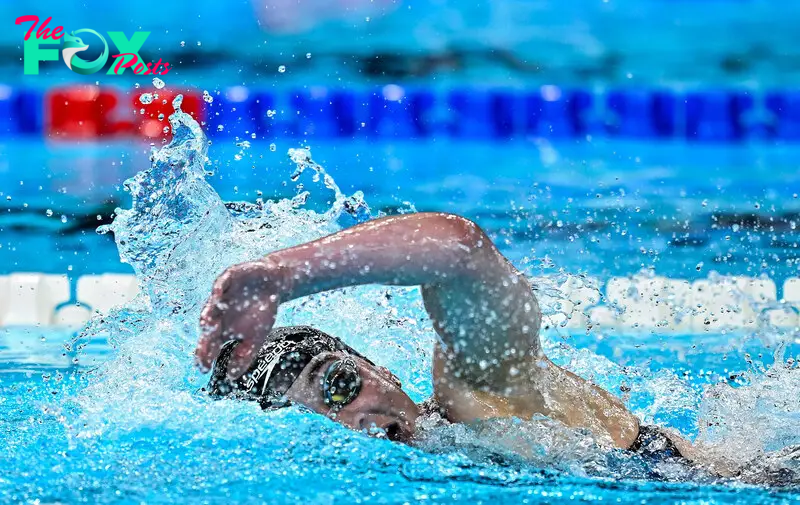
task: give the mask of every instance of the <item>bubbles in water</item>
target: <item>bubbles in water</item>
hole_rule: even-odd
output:
[[[164,117],[165,117],[163,113],[160,113],[158,116],[158,118],[160,121],[164,119]]]
[[[284,65],[280,65],[278,68],[279,73],[284,73],[286,71],[286,67]]]
[[[63,223],[67,223],[67,219],[68,220],[66,215],[62,215],[60,219],[61,222]]]
[[[139,101],[143,104],[147,105],[153,102],[153,95],[150,93],[144,93],[139,97]]]
[[[213,102],[213,98],[206,89],[203,92],[203,100],[208,103],[212,103]]]
[[[181,41],[180,44],[181,47],[185,47],[185,41]]]
[[[47,209],[46,212],[46,216],[48,217],[52,217],[53,215],[53,211],[51,209]]]
[[[160,89],[164,88],[165,84],[165,82],[156,76],[155,78],[153,78],[152,82],[155,88]]]
[[[164,134],[169,133],[170,129],[169,127],[165,126],[162,131],[163,131]]]
[[[274,152],[276,149],[277,148],[275,143],[271,143],[269,146],[270,151]]]
[[[311,191],[301,191],[295,198],[251,204],[240,202],[228,206],[205,180],[208,142],[196,121],[180,110],[181,98],[174,99],[175,113],[169,117],[174,140],[152,154],[152,166],[125,182],[133,206],[119,210],[113,224],[97,231],[113,231],[121,259],[133,268],[142,292],[134,302],[88,324],[81,338],[105,335],[115,348],[110,360],[88,374],[57,427],[67,431],[77,454],[99,452],[104,461],[119,461],[129,469],[120,478],[154,468],[187,481],[207,483],[209,473],[247,471],[253,468],[238,467],[243,449],[259,453],[256,471],[278,482],[281,475],[270,470],[297,464],[298,456],[319,465],[316,472],[342,472],[333,479],[351,479],[354,471],[373,471],[350,454],[374,455],[404,482],[434,478],[446,483],[456,478],[502,484],[526,474],[527,465],[509,466],[491,464],[521,438],[537,468],[557,467],[582,476],[607,469],[609,454],[583,433],[567,430],[554,421],[503,419],[473,425],[425,426],[418,449],[367,439],[323,418],[291,409],[266,414],[248,402],[213,402],[196,390],[208,380],[192,368],[190,353],[197,340],[197,318],[217,275],[233,263],[259,258],[273,251],[323,236],[353,222],[351,212],[370,213],[361,193],[346,197],[307,148],[289,149],[289,158],[296,166],[294,181],[308,168],[334,195],[320,212],[309,209]],[[309,323],[346,338],[348,343],[397,374],[415,400],[425,399],[431,392],[429,374],[434,334],[415,289],[367,286],[317,295],[282,308],[278,325]],[[578,374],[594,377],[608,388],[624,383],[640,397],[637,412],[650,421],[662,411],[690,409],[694,397],[672,373],[643,377],[589,352],[574,350],[560,341],[549,343],[548,354],[570,364]],[[213,458],[201,460],[180,448],[214,448]],[[752,431],[752,417],[739,417],[740,432]],[[767,403],[795,398],[785,391],[771,395]],[[542,477],[535,467],[527,477],[538,486]],[[94,468],[95,460],[78,459],[76,466]],[[758,405],[748,397],[749,404],[769,410],[774,407]]]
[[[267,116],[268,118],[272,118],[275,116],[276,112],[275,110],[267,110]]]
[[[140,108],[139,113],[143,115],[145,114],[146,110],[144,108]]]
[[[311,55],[310,51],[309,53],[306,53],[306,58],[309,59],[310,59],[312,55]]]

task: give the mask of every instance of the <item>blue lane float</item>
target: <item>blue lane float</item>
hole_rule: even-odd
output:
[[[367,109],[367,115],[364,122],[366,135],[371,138],[386,139],[404,139],[425,138],[433,136],[435,132],[433,115],[435,100],[434,94],[428,91],[410,90],[404,90],[398,86],[390,85],[369,94],[366,101]]]
[[[685,100],[686,126],[686,135],[689,140],[723,142],[736,142],[744,139],[748,128],[746,114],[753,109],[754,99],[748,94],[713,91],[711,92],[694,92],[687,95]]]
[[[800,141],[800,92],[796,91],[788,92],[774,92],[768,93],[765,97],[764,103],[765,107],[772,115],[773,120],[765,125],[765,126],[771,137],[788,141]]]
[[[563,90],[555,86],[543,86],[540,91],[527,94],[525,101],[525,135],[535,137],[569,138],[584,137],[590,133],[591,121],[589,117],[593,104],[593,97],[589,92]]]
[[[290,96],[291,110],[297,114],[289,114],[287,132],[290,136],[299,137],[311,137],[342,138],[353,137],[357,131],[357,100],[354,93],[343,90],[332,90],[320,87],[313,87],[293,92]]]
[[[35,90],[21,89],[13,89],[4,85],[0,85],[0,135],[4,136],[42,134],[43,130],[44,100],[43,93]]]
[[[800,142],[800,91],[785,90],[756,93],[745,90],[706,89],[680,93],[664,89],[614,89],[598,92],[547,85],[532,89],[481,89],[459,88],[441,91],[418,88],[405,88],[393,84],[375,89],[349,90],[311,86],[293,90],[265,91],[237,86],[212,94],[213,100],[204,103],[206,130],[210,137],[244,137],[255,133],[258,138],[420,139],[441,137],[467,140],[510,141],[530,138],[581,139],[591,136],[651,140],[685,140],[693,142],[734,143],[751,141]],[[0,85],[0,136],[43,135],[45,116],[43,91]]]
[[[610,136],[637,139],[665,139],[674,137],[676,133],[676,99],[674,95],[665,91],[631,90],[633,91],[613,91],[608,93],[607,100],[606,131]]]

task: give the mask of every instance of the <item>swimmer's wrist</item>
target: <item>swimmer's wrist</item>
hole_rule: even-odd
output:
[[[280,304],[294,299],[294,293],[295,277],[288,266],[273,254],[270,254],[259,260],[265,270],[265,282],[269,287],[276,288],[279,305]]]

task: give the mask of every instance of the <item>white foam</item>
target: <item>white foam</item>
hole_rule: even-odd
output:
[[[661,329],[667,329],[673,331],[686,331],[691,329],[691,324],[686,314],[691,296],[691,291],[689,282],[685,280],[654,276],[637,275],[629,278],[613,278],[608,281],[606,288],[606,296],[609,303],[620,310],[620,322],[623,327],[635,329],[640,328],[644,330]]]
[[[712,279],[695,281],[692,285],[692,303],[695,308],[695,312],[692,316],[692,327],[695,331],[710,330],[715,331],[726,328],[752,328],[757,326],[762,306],[770,302],[776,301],[776,286],[771,280],[742,277],[720,277]]]
[[[750,329],[764,323],[781,328],[794,328],[800,326],[800,278],[787,279],[783,288],[783,300],[778,303],[776,285],[772,280],[763,278],[714,276],[692,282],[684,279],[639,274],[629,277],[613,277],[603,286],[596,278],[570,277],[557,288],[561,295],[558,310],[546,317],[548,325],[570,329],[596,328],[606,332],[633,332],[682,333],[731,329]],[[112,308],[129,302],[139,293],[136,276],[123,274],[88,275],[77,279],[77,300],[69,304],[69,282],[66,276],[34,273],[15,273],[8,276],[0,276],[0,327],[17,325],[77,327],[86,322],[93,313],[106,313]]]
[[[84,276],[79,279],[77,285],[77,295],[80,303],[87,305],[93,312],[106,313],[112,308],[123,304],[133,299],[138,293],[138,286],[135,276],[122,274],[105,274],[101,275]]]
[[[5,316],[2,323],[7,326],[21,326],[52,325],[54,321],[55,310],[58,305],[69,300],[69,281],[65,275],[46,275],[34,273],[15,273],[8,276],[6,296]]]

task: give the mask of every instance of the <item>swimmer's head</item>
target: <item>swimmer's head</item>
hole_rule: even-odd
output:
[[[379,436],[383,434],[392,440],[408,441],[414,434],[418,408],[402,389],[399,381],[387,368],[379,367],[337,338],[307,326],[273,328],[247,373],[233,382],[226,378],[227,363],[238,342],[229,342],[224,346],[214,366],[209,386],[210,394],[258,401],[263,409],[275,409],[295,403],[332,418],[350,428]]]

